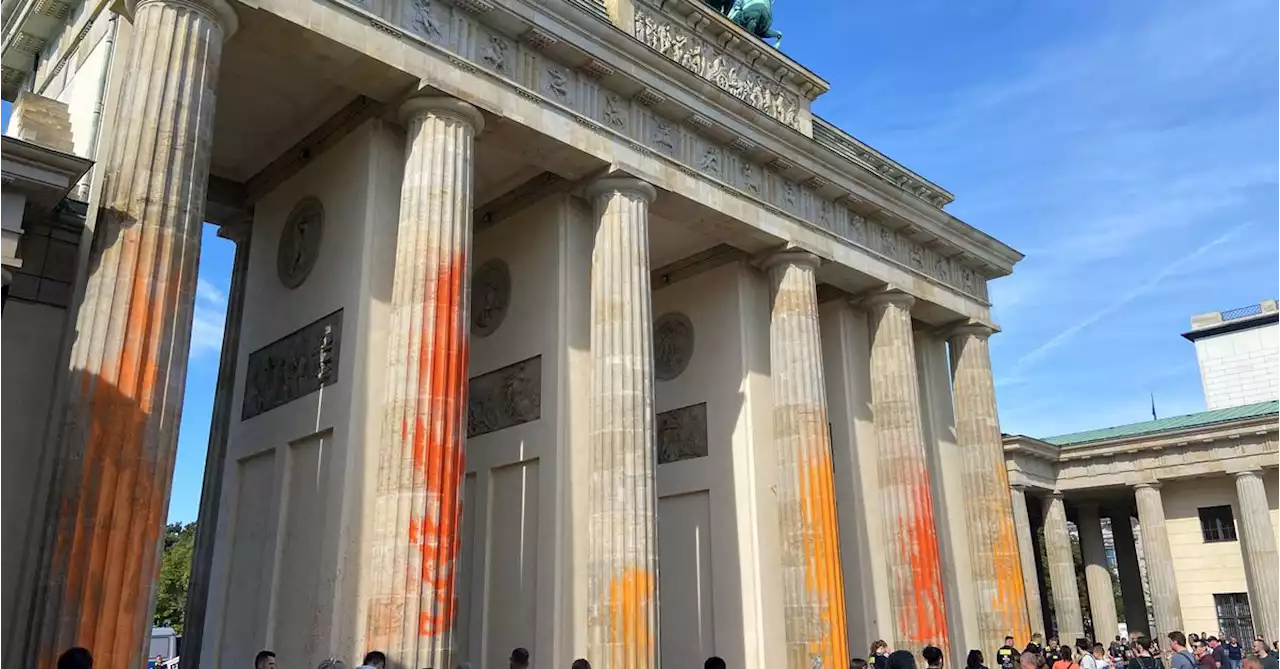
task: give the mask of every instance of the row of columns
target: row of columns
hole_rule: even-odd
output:
[[[1173,630],[1183,630],[1183,621],[1171,545],[1168,537],[1160,483],[1146,481],[1133,486],[1154,627],[1150,629],[1133,528],[1128,511],[1110,518],[1125,617],[1129,630],[1143,632],[1160,639]],[[1237,521],[1256,632],[1269,639],[1280,638],[1280,574],[1275,567],[1278,560],[1277,545],[1260,469],[1234,473],[1239,517]],[[1056,490],[1044,500],[1044,542],[1057,634],[1064,643],[1086,635],[1063,494]],[[1099,504],[1087,501],[1075,505],[1080,546],[1094,637],[1108,640],[1118,635],[1118,616],[1114,596],[1115,586],[1105,553]],[[1024,487],[1013,487],[1013,512],[1026,580],[1026,601],[1034,616],[1040,609],[1039,584],[1035,577],[1035,549]]]
[[[235,14],[224,0],[139,0],[129,3],[136,29],[114,150],[108,162],[109,183],[89,274],[66,397],[67,420],[57,432],[49,522],[42,542],[31,623],[18,640],[19,665],[51,667],[58,652],[74,644],[91,647],[100,667],[123,669],[137,664],[144,647],[173,464],[191,325],[221,44],[236,28]],[[407,139],[389,332],[386,393],[376,489],[371,597],[366,630],[370,646],[384,648],[404,666],[453,666],[458,595],[454,590],[460,542],[473,197],[473,141],[485,122],[479,110],[454,98],[414,97],[402,109]],[[632,178],[605,178],[587,188],[597,219],[590,294],[592,384],[590,442],[589,652],[599,667],[641,669],[657,666],[658,614],[651,291],[648,252],[648,206],[657,194],[651,185]],[[816,293],[816,256],[788,250],[765,262],[772,288],[771,356],[789,669],[846,666],[849,657]],[[872,316],[872,379],[887,535],[895,645],[947,644],[941,569],[928,475],[908,294],[889,289],[864,301]],[[1010,512],[984,328],[957,330],[952,347],[958,440],[966,453],[966,490],[973,505],[969,525],[985,642],[993,649],[1004,634],[1028,627],[1013,527],[984,528]],[[214,430],[211,468],[225,452],[225,433]],[[197,572],[196,603],[208,579]]]

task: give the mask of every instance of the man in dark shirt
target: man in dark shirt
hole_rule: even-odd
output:
[[[997,665],[1003,669],[1013,669],[1018,657],[1018,653],[1013,645],[1014,641],[1014,637],[1010,636],[1006,636],[1004,640],[1004,645],[998,649],[996,655]]]
[[[1055,662],[1062,658],[1060,650],[1059,638],[1055,636],[1050,638],[1048,644],[1046,645],[1044,654],[1045,666],[1052,667]]]
[[[1227,654],[1230,665],[1230,669],[1240,669],[1244,654],[1243,649],[1239,642],[1238,638],[1234,637],[1230,637],[1228,641],[1225,645],[1227,649]]]

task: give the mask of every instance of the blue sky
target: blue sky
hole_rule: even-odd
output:
[[[1180,337],[1193,313],[1236,307],[1277,296],[1280,269],[1277,198],[1277,4],[1273,0],[1151,1],[1129,0],[901,0],[897,2],[782,0],[775,9],[775,25],[786,34],[783,51],[831,82],[832,90],[815,103],[816,112],[957,195],[949,211],[1027,254],[1013,275],[991,285],[996,317],[1005,331],[991,340],[1003,430],[1041,436],[1149,419],[1152,392],[1161,417],[1205,409],[1192,345]],[[170,519],[188,521],[196,517],[233,248],[206,226],[192,348]]]

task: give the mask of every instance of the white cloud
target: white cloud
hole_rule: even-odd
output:
[[[195,304],[190,353],[190,359],[197,360],[211,354],[215,356],[220,352],[224,328],[227,303],[227,292],[205,278],[199,278],[198,283]]]

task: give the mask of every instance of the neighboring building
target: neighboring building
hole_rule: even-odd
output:
[[[1200,314],[1191,319],[1192,329],[1182,336],[1195,343],[1206,405],[1209,410],[1280,399],[1280,315],[1276,300],[1267,300],[1257,304],[1225,311]]]
[[[1174,629],[1248,638],[1258,633],[1273,641],[1280,636],[1280,562],[1276,534],[1280,529],[1278,418],[1275,301],[1249,308],[1194,317],[1192,331],[1184,336],[1196,342],[1208,402],[1222,405],[1203,412],[1041,439],[1018,435],[1005,436],[1006,458],[1026,570],[1029,601],[1065,639],[1083,634],[1087,618],[1096,637],[1109,639],[1116,633],[1118,612],[1113,601],[1113,574],[1117,573],[1127,629],[1162,635]],[[1083,565],[1074,565],[1067,530],[1069,521],[1079,530]],[[1114,556],[1108,555],[1099,519],[1109,517]],[[1084,569],[1088,592],[1077,592],[1076,569]],[[1040,563],[1037,547],[1042,540],[1049,564]],[[1273,398],[1242,404],[1241,399]]]
[[[66,102],[76,150],[100,161],[82,184],[93,241],[70,294],[84,296],[59,363],[53,411],[31,407],[32,435],[11,445],[41,461],[4,474],[30,477],[22,499],[5,502],[5,582],[19,592],[4,614],[4,667],[46,667],[67,644],[86,643],[103,669],[136,669],[145,646],[180,419],[204,222],[237,243],[181,654],[184,669],[245,666],[268,645],[292,668],[383,648],[398,667],[499,666],[514,646],[529,647],[536,667],[565,667],[582,655],[602,669],[690,666],[715,653],[744,669],[840,668],[877,637],[905,649],[940,643],[959,667],[968,648],[996,649],[1007,632],[1025,641],[1029,629],[986,340],[994,329],[987,281],[1011,273],[1021,254],[945,211],[953,196],[811,112],[827,82],[698,0],[4,0],[4,97]],[[9,541],[11,517],[30,540]],[[5,341],[6,361],[30,353]],[[5,379],[4,398],[30,391]]]

